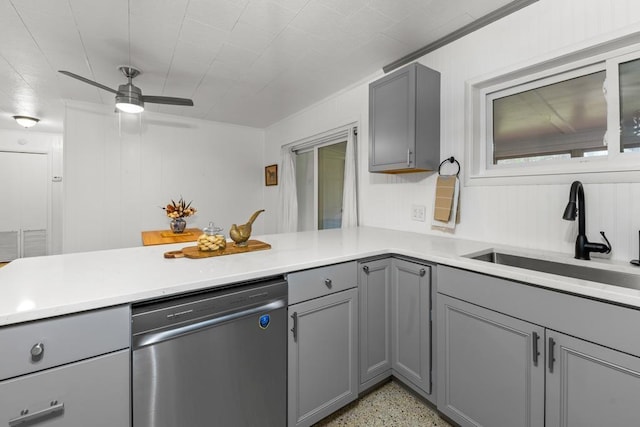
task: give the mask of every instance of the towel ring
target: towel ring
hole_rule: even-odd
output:
[[[457,170],[456,176],[460,176],[459,175],[461,168],[460,163],[452,156],[442,161],[439,166],[438,170],[438,174],[441,175],[441,168],[447,161],[453,164],[454,162],[456,163],[458,167],[458,172]]]

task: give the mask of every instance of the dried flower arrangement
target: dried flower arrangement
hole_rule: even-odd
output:
[[[188,217],[195,214],[197,212],[196,208],[191,206],[192,202],[186,203],[181,196],[177,204],[173,199],[167,206],[162,208],[166,213],[167,217],[174,219]]]

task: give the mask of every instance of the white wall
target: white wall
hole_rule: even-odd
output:
[[[65,181],[64,204],[64,252],[72,252],[124,247],[141,245],[141,230],[168,229],[169,221],[161,207],[182,196],[198,209],[197,215],[187,219],[188,227],[205,227],[211,219],[228,233],[231,223],[244,223],[254,211],[264,207],[264,165],[263,158],[264,130],[148,112],[138,116],[114,114],[113,108],[81,103],[69,103],[66,110],[64,160]],[[263,220],[274,212],[266,212],[254,223],[254,235],[263,232]]]
[[[640,21],[640,2],[633,0],[542,0],[421,58],[418,62],[442,72],[441,99],[441,159],[453,155],[462,161],[464,157],[465,82],[472,79],[574,46],[615,33],[619,34],[636,30]],[[411,204],[425,205],[431,213],[435,181],[434,174],[383,175],[367,173],[368,143],[368,83],[382,76],[381,71],[360,84],[333,95],[324,101],[266,129],[265,157],[268,164],[279,160],[279,146],[357,120],[360,124],[358,151],[359,163],[360,221],[362,225],[438,234],[430,230],[429,223],[410,221]],[[463,187],[461,200],[462,218],[454,236],[512,245],[572,253],[577,225],[560,219],[568,198],[570,182],[576,177],[568,176],[562,184],[548,185]],[[587,233],[592,241],[599,241],[599,230],[605,230],[614,248],[612,258],[624,261],[638,257],[638,231],[640,227],[640,184],[585,184],[587,207]],[[277,191],[268,191],[264,204],[273,210],[277,207]],[[266,226],[268,232],[276,232],[276,218],[272,216]]]
[[[48,252],[52,254],[62,253],[62,200],[63,182],[53,182],[53,176],[62,176],[63,165],[62,160],[62,134],[39,132],[34,129],[20,129],[14,130],[0,129],[0,151],[35,153],[46,153],[48,165],[47,175],[50,177],[47,196],[49,208],[47,216],[47,228],[49,233]],[[0,210],[0,221],[2,221],[2,214]],[[2,185],[10,185],[10,183],[2,183]]]

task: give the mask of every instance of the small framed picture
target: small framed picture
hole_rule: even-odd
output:
[[[277,165],[278,164],[274,164],[265,167],[265,185],[268,186],[274,186],[278,184]]]

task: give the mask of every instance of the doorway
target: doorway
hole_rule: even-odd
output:
[[[48,219],[49,193],[48,172],[49,166],[48,155],[44,153],[31,153],[0,151],[0,228],[0,263],[24,257],[47,255],[49,246]]]

